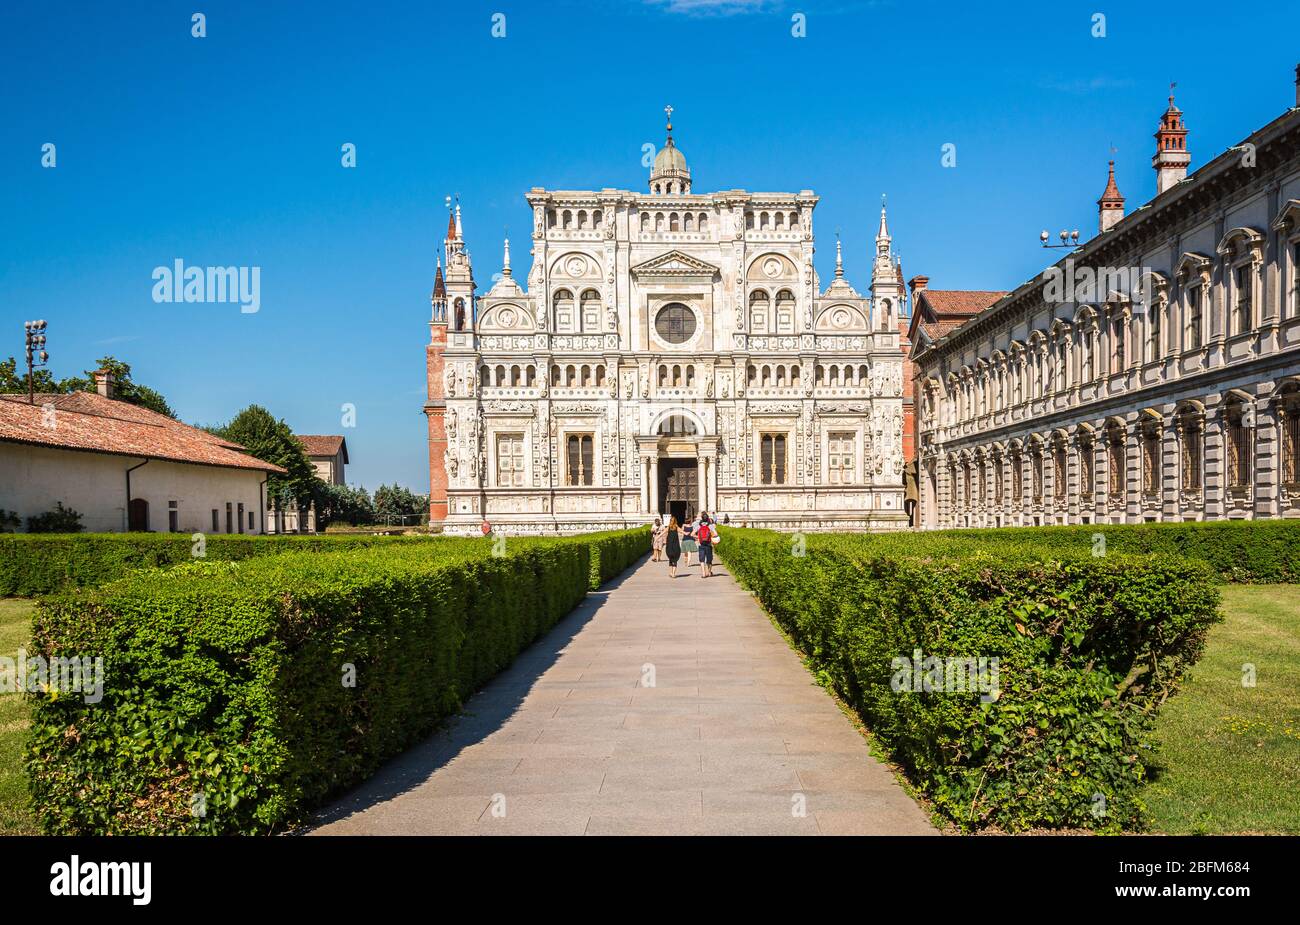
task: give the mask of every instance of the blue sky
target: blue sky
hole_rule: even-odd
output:
[[[1218,3],[1051,2],[993,5],[833,0],[800,4],[716,0],[399,3],[265,2],[67,3],[7,1],[0,10],[0,357],[21,353],[23,319],[46,318],[54,374],[77,374],[106,352],[132,363],[138,380],[161,390],[186,422],[214,423],[257,401],[304,433],[345,433],[351,450],[350,482],[373,488],[383,480],[427,491],[423,368],[434,258],[446,221],[444,195],[459,193],[477,277],[489,286],[508,227],[517,276],[528,270],[528,187],[643,189],[642,144],[662,142],[663,105],[674,105],[675,135],[693,170],[696,189],[816,190],[819,273],[828,282],[839,228],[849,280],[864,289],[881,193],[889,194],[891,230],[907,276],[925,273],[937,288],[1011,288],[1049,262],[1036,242],[1040,228],[1093,231],[1111,147],[1130,210],[1154,195],[1153,136],[1172,79],[1187,121],[1194,169],[1294,103],[1296,0],[1228,15]],[[155,304],[153,268],[180,259],[195,265],[261,266],[261,309],[253,315],[228,304]],[[191,13],[206,14],[207,37],[191,37]],[[342,404],[356,405],[356,428],[340,429]],[[340,166],[342,144],[356,144],[357,168]],[[40,166],[45,143],[56,144],[57,167]],[[957,167],[941,167],[941,148],[956,145]],[[806,16],[806,38],[791,36],[793,14]],[[505,38],[492,37],[493,13],[505,14]],[[1105,14],[1105,38],[1092,37],[1094,13]]]

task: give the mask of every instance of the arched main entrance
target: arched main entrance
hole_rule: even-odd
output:
[[[644,487],[642,495],[643,510],[649,516],[674,517],[681,523],[692,520],[703,510],[712,510],[711,504],[716,504],[716,475],[714,470],[718,451],[718,439],[707,435],[702,422],[694,413],[685,409],[669,409],[657,416],[653,422],[650,435],[636,438],[643,465]]]

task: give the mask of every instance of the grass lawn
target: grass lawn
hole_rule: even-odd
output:
[[[1223,587],[1225,622],[1211,629],[1206,654],[1191,672],[1191,681],[1163,707],[1156,726],[1161,744],[1158,773],[1143,795],[1152,813],[1155,831],[1172,834],[1210,834],[1248,832],[1300,834],[1300,679],[1300,585],[1259,585]],[[1243,686],[1243,665],[1255,666],[1255,687]]]
[[[30,809],[26,779],[23,768],[23,749],[26,742],[29,719],[28,705],[19,693],[0,693],[0,835],[36,834],[39,829]],[[0,598],[0,655],[15,657],[19,647],[28,646],[34,602],[26,599]]]

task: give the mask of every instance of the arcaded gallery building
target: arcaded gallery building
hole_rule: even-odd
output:
[[[899,326],[904,293],[882,207],[876,234],[871,286],[860,295],[846,279],[838,246],[835,277],[824,290],[813,267],[814,193],[694,192],[691,173],[670,126],[643,193],[611,188],[591,191],[530,190],[526,196],[532,215],[531,268],[521,282],[513,274],[507,240],[499,277],[484,295],[478,297],[458,204],[451,215],[434,286],[427,366],[432,521],[451,533],[477,532],[484,518],[506,533],[570,533],[649,523],[655,516],[693,517],[701,509],[726,515],[731,522],[794,530],[859,530],[904,528],[902,373]]]
[[[1112,170],[1099,204],[1099,233],[1076,251],[933,342],[914,348],[921,527],[1150,522],[1234,518],[1300,517],[1300,73],[1297,69],[1296,106],[1189,174],[1188,129],[1172,95],[1156,131],[1155,198],[1128,215]]]

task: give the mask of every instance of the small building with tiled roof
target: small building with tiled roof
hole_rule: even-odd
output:
[[[112,381],[101,373],[98,393],[37,394],[32,402],[27,395],[0,395],[0,512],[15,512],[24,531],[28,518],[54,510],[60,504],[81,514],[82,528],[88,532],[155,531],[219,533],[262,533],[265,526],[265,483],[270,474],[285,473],[282,468],[252,456],[244,447],[140,406],[111,398]]]
[[[349,463],[347,445],[344,437],[340,435],[295,435],[303,445],[307,455],[319,478],[328,484],[345,485],[345,474],[344,467]]]

